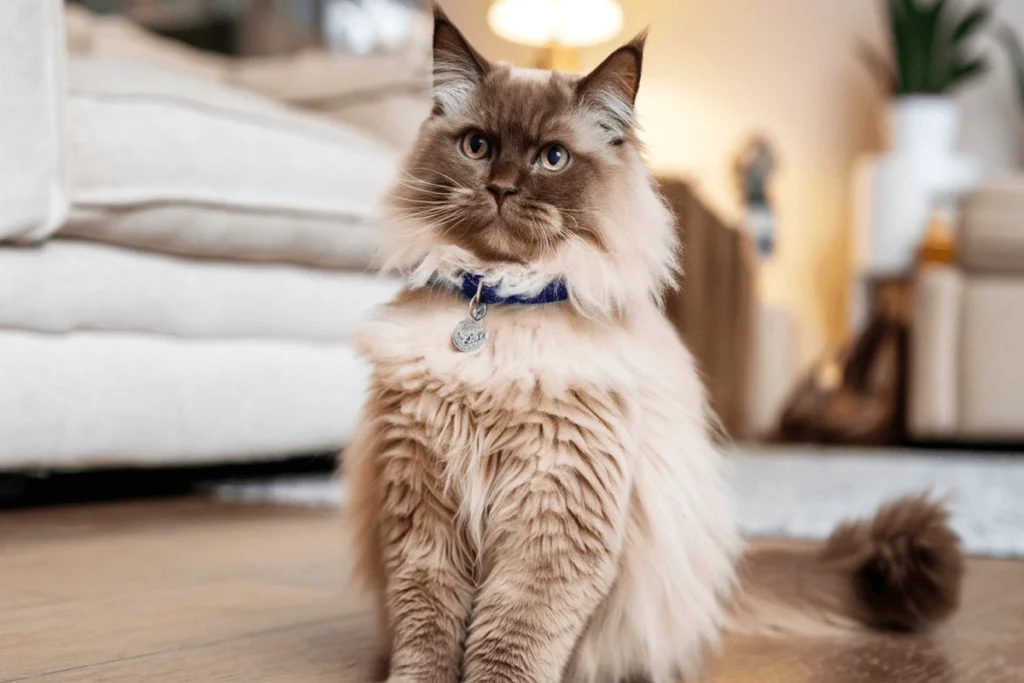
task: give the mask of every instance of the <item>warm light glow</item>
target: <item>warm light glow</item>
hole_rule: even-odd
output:
[[[497,35],[512,42],[538,47],[555,44],[571,47],[581,47],[605,42],[617,36],[623,25],[622,9],[616,0],[497,0],[491,7],[488,14],[489,25]]]

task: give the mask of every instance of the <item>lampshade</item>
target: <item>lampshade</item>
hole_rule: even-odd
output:
[[[612,39],[621,31],[623,24],[623,12],[617,0],[496,0],[489,10],[488,21],[491,28],[497,35],[512,42],[538,47],[555,44],[570,47],[579,47],[601,43]]]

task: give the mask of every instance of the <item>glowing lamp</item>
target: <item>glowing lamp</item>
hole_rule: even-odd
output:
[[[508,41],[541,49],[538,66],[572,71],[579,68],[578,48],[603,43],[617,36],[623,28],[623,10],[616,0],[496,0],[489,9],[488,22],[492,30],[499,36]]]

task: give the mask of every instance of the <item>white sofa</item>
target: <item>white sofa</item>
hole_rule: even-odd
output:
[[[922,441],[1019,444],[1024,442],[1024,340],[1024,182],[1020,178],[991,181],[962,199],[957,239],[957,262],[948,266],[930,265],[916,276],[910,355],[908,425],[911,436]]]
[[[321,120],[201,74],[133,60],[69,55],[60,0],[5,0],[0,3],[0,470],[220,463],[335,450],[348,437],[360,405],[366,372],[345,340],[355,324],[399,287],[368,270],[376,246],[375,209],[398,164],[401,151],[356,128]]]

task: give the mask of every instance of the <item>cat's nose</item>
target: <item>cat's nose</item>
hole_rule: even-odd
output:
[[[499,208],[500,208],[507,197],[518,193],[519,189],[513,185],[509,184],[492,182],[487,187],[488,192],[493,196]]]

